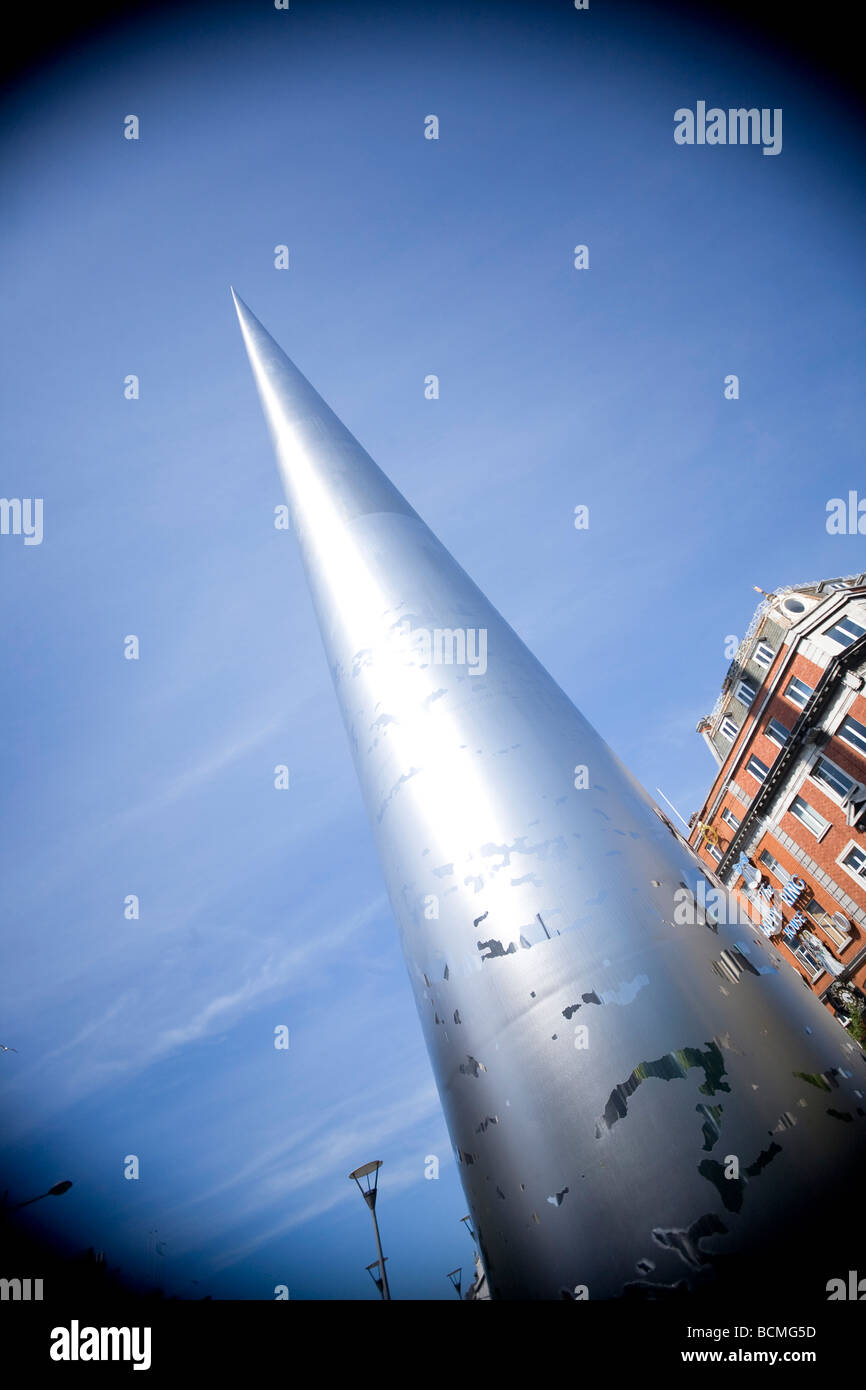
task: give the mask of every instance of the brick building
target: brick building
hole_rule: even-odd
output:
[[[852,577],[794,586],[764,596],[735,655],[712,713],[697,725],[718,765],[705,805],[690,819],[689,841],[716,876],[745,904],[779,952],[845,1023],[866,1006],[866,573]]]

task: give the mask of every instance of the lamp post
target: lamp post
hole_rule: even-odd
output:
[[[18,1210],[25,1206],[29,1205],[50,1195],[55,1196],[62,1195],[72,1187],[73,1183],[67,1179],[56,1184],[45,1192],[36,1196],[14,1205],[10,1210]]]
[[[377,1193],[378,1173],[383,1161],[377,1160],[360,1167],[349,1174],[349,1179],[355,1181],[371,1213],[373,1221],[378,1255],[378,1262],[381,1275],[381,1282],[374,1279],[380,1286],[380,1291],[383,1301],[390,1301],[391,1297],[387,1277],[375,1209]],[[364,1187],[361,1184],[361,1179],[365,1179]]]
[[[446,1277],[448,1278],[455,1290],[458,1299],[462,1300],[462,1266],[448,1273]]]
[[[365,1267],[376,1287],[380,1295],[384,1298],[382,1279],[372,1272],[380,1268],[378,1259]]]

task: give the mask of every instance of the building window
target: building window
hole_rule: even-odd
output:
[[[809,775],[812,780],[841,799],[845,797],[856,785],[853,779],[825,757],[819,757]]]
[[[726,807],[722,810],[721,819],[733,829],[736,830],[739,828],[741,823],[729,808]]]
[[[824,971],[824,966],[817,959],[803,942],[798,941],[789,948],[805,967],[813,984]]]
[[[820,839],[829,828],[829,823],[799,795],[794,797],[789,809],[791,813],[805,825],[816,838]]]
[[[759,641],[756,646],[752,655],[752,659],[761,666],[767,669],[771,666],[775,653],[770,645],[764,641]]]
[[[715,845],[711,843],[707,843],[706,847],[707,851],[714,861],[718,863],[722,858],[722,851]]]
[[[721,722],[719,731],[722,736],[732,741],[734,740],[739,732],[739,728],[736,724],[729,716],[725,716]]]
[[[753,702],[757,693],[757,688],[751,680],[741,680],[737,686],[734,697],[748,708]]]
[[[825,918],[820,923],[823,930],[833,943],[838,951],[844,951],[851,941],[851,926],[844,914],[837,912],[831,918],[825,914]]]
[[[851,924],[842,912],[827,913],[810,892],[809,899],[802,904],[802,908],[825,933],[839,950],[843,950],[850,944],[852,932]]]
[[[851,876],[861,881],[866,880],[866,851],[852,843],[837,861],[848,871]]]
[[[856,640],[866,634],[866,629],[848,616],[841,618],[834,626],[826,630],[824,634],[844,647],[848,647]]]
[[[802,709],[813,692],[813,688],[798,678],[793,677],[784,692],[784,696],[795,705]]]
[[[769,767],[754,755],[750,757],[746,766],[746,771],[749,773],[760,783],[764,782],[769,772]]]
[[[820,905],[811,892],[810,895],[802,904],[802,910],[806,912],[822,925],[827,914],[824,908]]]
[[[838,736],[852,746],[861,755],[866,756],[866,726],[849,716],[845,718],[838,731]]]
[[[780,747],[784,746],[790,736],[790,730],[778,720],[772,717],[769,721],[765,729],[765,736]]]
[[[760,862],[784,885],[790,876],[788,872],[781,865],[767,849],[761,851],[758,857]]]

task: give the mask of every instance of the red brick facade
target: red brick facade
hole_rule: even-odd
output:
[[[763,919],[762,928],[789,963],[826,1002],[845,1015],[851,995],[866,994],[866,602],[866,575],[850,581],[833,581],[767,596],[734,660],[713,715],[698,725],[720,765],[703,807],[692,819],[689,840],[712,871]]]

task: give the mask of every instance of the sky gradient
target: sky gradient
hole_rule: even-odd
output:
[[[289,11],[233,6],[184,9],[76,50],[7,97],[0,161],[5,208],[0,245],[7,350],[2,390],[2,496],[44,498],[43,544],[0,535],[4,824],[0,858],[3,970],[0,1069],[0,1184],[18,1201],[69,1177],[74,1189],[33,1209],[33,1221],[182,1297],[249,1298],[372,1298],[373,1232],[348,1170],[382,1158],[380,1221],[394,1298],[454,1298],[445,1272],[472,1264],[466,1210],[293,537],[273,527],[279,481],[228,291],[230,282],[648,791],[660,786],[685,816],[700,806],[715,769],[694,725],[712,707],[727,666],[726,637],[742,637],[762,588],[862,571],[862,538],[826,534],[826,502],[863,483],[863,131],[842,99],[712,27],[660,7],[334,5],[293,3]],[[676,146],[673,111],[698,102],[784,109],[783,149]],[[122,138],[127,113],[140,115],[141,140]],[[274,790],[275,765],[290,767],[291,789]],[[589,246],[589,270],[573,269],[574,245]],[[126,895],[140,896],[140,920],[123,918]],[[140,638],[140,661],[123,659],[127,634]],[[140,376],[140,400],[123,398],[127,374]],[[739,375],[740,399],[724,399],[726,374]],[[290,246],[290,269],[273,268],[278,244]],[[427,114],[439,116],[440,139],[423,138]],[[576,505],[590,507],[589,530],[574,529]],[[140,1158],[139,1181],[123,1178],[128,1154]],[[290,1029],[288,1052],[272,1046],[278,1024]],[[439,400],[424,399],[429,373],[440,377]],[[427,1156],[440,1159],[439,1179],[424,1179]]]

